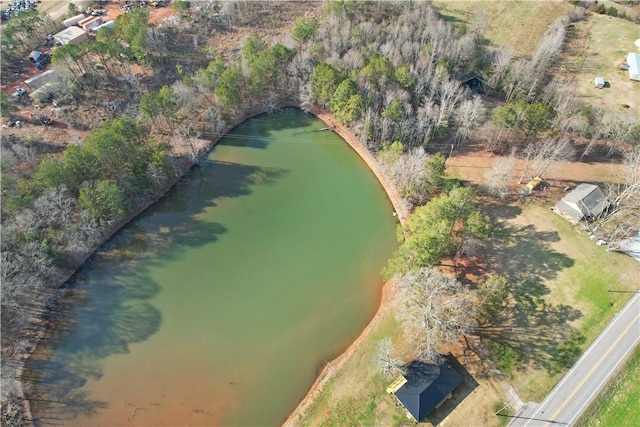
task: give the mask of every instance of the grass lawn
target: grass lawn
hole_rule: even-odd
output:
[[[627,52],[638,52],[633,42],[640,37],[640,31],[637,24],[618,18],[610,18],[604,15],[592,14],[587,20],[576,24],[576,29],[579,34],[574,42],[583,44],[584,46],[571,52],[572,56],[564,59],[566,63],[571,65],[569,77],[575,77],[575,81],[571,83],[579,96],[579,100],[586,105],[591,105],[605,111],[630,118],[637,118],[640,114],[640,83],[629,80],[627,71],[617,69],[618,64],[624,62]],[[593,81],[596,76],[601,76],[609,85],[602,89],[594,88]],[[622,106],[629,105],[628,109]]]
[[[516,56],[530,56],[535,48],[541,37],[550,24],[572,7],[568,2],[550,0],[543,1],[462,1],[434,0],[434,4],[446,20],[455,26],[473,27],[474,13],[478,8],[484,10],[486,14],[486,26],[482,35],[493,45],[510,47]]]
[[[632,426],[637,425],[640,414],[640,383],[638,379],[640,376],[640,348],[636,348],[630,359],[621,368],[617,375],[613,378],[601,395],[594,401],[588,410],[578,423],[577,426],[581,427],[600,426]]]
[[[502,318],[493,324],[481,326],[477,337],[469,337],[472,350],[477,350],[478,339],[492,351],[491,361],[506,375],[524,401],[541,400],[629,297],[629,293],[609,293],[609,289],[623,290],[635,288],[631,278],[640,276],[640,264],[626,255],[607,253],[605,247],[598,246],[549,209],[549,205],[542,200],[527,199],[524,204],[502,205],[485,205],[496,224],[495,236],[488,244],[483,263],[474,274],[502,274],[510,278],[512,296]],[[346,362],[324,386],[318,397],[302,417],[292,420],[297,425],[399,425],[406,421],[405,412],[385,390],[389,382],[382,379],[373,366],[372,359],[379,339],[392,336],[399,354],[411,352],[411,340],[404,339],[391,311]],[[509,384],[475,351],[465,351],[463,346],[452,346],[442,351],[451,351],[467,370],[464,385],[457,395],[427,419],[427,423],[445,425],[468,425],[471,419],[476,425],[495,426],[504,425],[509,419],[494,414],[510,414],[514,408],[505,406]]]
[[[303,419],[297,421],[296,425],[382,425],[389,426],[398,425],[405,419],[403,412],[397,409],[392,396],[387,395],[385,389],[388,384],[376,372],[371,360],[372,356],[375,352],[378,341],[385,337],[396,337],[400,335],[400,330],[393,316],[389,315],[382,320],[379,326],[369,337],[338,373],[324,387],[319,397],[308,411]]]
[[[495,238],[491,241],[486,260],[490,270],[504,275],[510,279],[512,297],[502,317],[493,324],[481,327],[479,334],[493,351],[496,363],[511,379],[523,400],[541,400],[630,297],[629,293],[612,293],[607,290],[635,289],[632,278],[640,277],[640,264],[626,255],[606,252],[606,247],[598,246],[584,233],[580,234],[566,221],[549,210],[551,205],[528,199],[524,206],[518,205],[488,210],[498,223]]]

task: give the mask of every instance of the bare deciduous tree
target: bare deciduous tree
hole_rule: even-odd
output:
[[[389,380],[395,378],[404,373],[402,359],[395,356],[395,347],[391,338],[386,337],[381,340],[378,343],[376,351],[373,356],[373,363],[375,367],[385,379]]]
[[[640,143],[640,125],[637,121],[627,120],[609,117],[602,121],[601,132],[604,138],[610,142],[609,150],[605,156],[610,157],[617,152],[621,151],[625,144],[630,143],[636,144]]]
[[[74,199],[65,185],[61,185],[55,188],[48,188],[44,190],[42,195],[34,202],[34,210],[37,216],[42,217],[42,222],[48,225],[59,224],[66,226],[72,221],[74,212],[77,206]]]
[[[625,153],[625,171],[622,181],[618,184],[610,185],[608,189],[608,198],[612,205],[611,209],[595,222],[605,231],[608,244],[610,250],[624,250],[624,240],[632,233],[640,231],[640,146],[636,146]]]
[[[558,138],[546,138],[528,145],[524,150],[525,160],[525,167],[519,181],[520,184],[529,173],[533,176],[543,176],[544,174],[554,162],[572,160],[575,156],[575,149],[572,143],[568,138],[562,137]]]
[[[509,67],[513,54],[511,50],[505,48],[501,48],[495,51],[493,55],[493,59],[492,63],[493,67],[488,81],[488,85],[493,88],[497,88],[501,83],[503,78]]]
[[[471,100],[464,100],[456,111],[456,121],[458,124],[458,128],[456,132],[456,142],[458,146],[464,145],[469,138],[473,129],[477,127],[482,121],[484,117],[484,108],[480,97],[476,97]]]
[[[508,156],[510,157],[496,159],[491,167],[484,175],[484,184],[490,194],[504,199],[509,193],[509,184],[513,178],[513,173],[515,164],[515,160],[513,156]]]
[[[455,342],[474,327],[473,308],[470,295],[455,278],[445,275],[435,268],[426,267],[419,270],[406,273],[399,278],[400,287],[397,317],[406,335],[412,337],[423,360],[434,360],[438,353],[436,348],[442,344]]]
[[[427,191],[428,189],[425,182],[425,169],[429,156],[422,147],[415,147],[405,152],[401,152],[405,148],[403,144],[396,142],[390,145],[395,148],[399,144],[402,148],[393,155],[389,155],[388,151],[385,147],[380,151],[379,160],[385,170],[398,189],[402,197],[414,205],[421,205],[426,201]]]

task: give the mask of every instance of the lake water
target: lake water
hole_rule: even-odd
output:
[[[81,270],[73,283],[74,297],[65,320],[30,361],[26,376],[30,381],[33,416],[48,424],[89,426],[138,425],[275,425],[281,423],[307,392],[323,364],[340,354],[368,323],[378,307],[381,284],[379,272],[396,246],[394,210],[373,174],[342,139],[332,132],[312,131],[325,127],[321,121],[294,108],[249,120],[229,133],[200,165],[165,196],[107,242]]]

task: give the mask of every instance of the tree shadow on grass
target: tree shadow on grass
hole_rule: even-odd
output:
[[[80,415],[89,416],[107,407],[108,403],[94,399],[82,387],[90,380],[98,380],[103,376],[104,364],[109,356],[129,353],[131,344],[146,341],[160,329],[162,322],[162,312],[150,301],[163,290],[152,274],[152,269],[180,257],[185,251],[213,243],[228,230],[221,224],[203,219],[200,214],[221,198],[249,195],[255,185],[270,185],[288,171],[212,161],[208,166],[210,174],[198,175],[193,172],[176,188],[172,189],[166,197],[146,211],[106,242],[83,266],[66,288],[72,296],[60,313],[65,315],[53,323],[48,336],[28,362],[23,378],[28,398],[34,402],[34,415],[41,424],[65,424]]]
[[[584,337],[569,323],[583,316],[579,310],[558,301],[549,301],[549,290],[545,281],[556,279],[559,272],[574,265],[574,259],[551,248],[549,244],[561,240],[557,231],[538,231],[533,225],[519,226],[501,222],[496,228],[494,236],[486,253],[486,262],[496,274],[501,274],[509,279],[510,300],[506,308],[499,317],[487,324],[481,325],[478,329],[479,336],[488,342],[502,369],[508,372],[517,366],[533,365],[545,367],[551,372],[556,372],[571,365],[579,353]]]

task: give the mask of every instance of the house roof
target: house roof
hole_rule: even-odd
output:
[[[394,393],[397,398],[417,421],[424,419],[427,415],[435,409],[438,404],[462,382],[461,376],[446,362],[440,365],[430,364],[414,361],[408,366],[406,376],[407,382]]]
[[[609,203],[606,197],[600,188],[596,185],[583,183],[577,186],[572,192],[568,194],[559,201],[553,209],[568,217],[575,222],[582,220],[585,216],[596,216],[606,209]]]
[[[84,30],[76,26],[72,26],[65,29],[54,35],[54,38],[61,44],[65,44],[72,43],[78,41],[83,41],[88,38]]]

